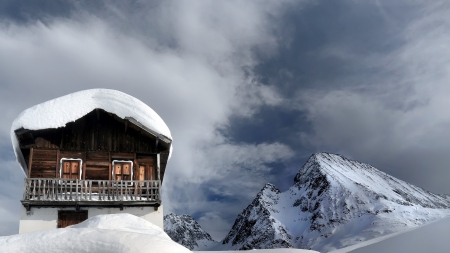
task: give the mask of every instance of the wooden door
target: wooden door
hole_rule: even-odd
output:
[[[82,211],[59,211],[58,214],[58,228],[63,228],[80,223],[88,218],[88,212],[89,211],[86,210]]]
[[[155,169],[154,171],[154,166],[150,165],[140,165],[137,171],[136,180],[156,180]]]
[[[141,165],[141,167],[140,165],[138,171],[137,176],[137,180],[141,181],[145,180],[145,172],[146,166]]]

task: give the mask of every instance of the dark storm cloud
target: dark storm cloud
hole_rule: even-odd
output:
[[[320,1],[291,10],[285,16],[286,27],[292,31],[275,57],[258,65],[255,70],[262,82],[274,85],[283,96],[284,102],[276,107],[264,107],[250,120],[234,117],[228,133],[237,139],[255,142],[265,139],[277,140],[290,146],[296,153],[287,167],[278,168],[280,189],[291,184],[288,175],[299,169],[311,153],[321,151],[335,152],[357,160],[371,164],[382,170],[402,179],[438,193],[450,193],[447,181],[450,175],[448,167],[450,161],[447,157],[450,148],[448,139],[448,115],[444,97],[448,97],[447,85],[449,60],[448,38],[449,10],[448,3],[436,1],[431,4],[420,1],[336,1],[330,2]]]
[[[415,6],[413,18],[404,23],[395,21],[395,12],[389,15],[389,22],[396,24],[393,29],[399,26],[403,27],[394,39],[382,37],[378,39],[379,43],[394,41],[394,46],[388,50],[377,52],[376,57],[369,57],[375,52],[368,50],[367,57],[359,57],[354,51],[340,45],[330,45],[331,51],[324,51],[325,54],[338,55],[330,52],[347,52],[340,57],[345,61],[349,54],[360,60],[362,74],[375,70],[371,66],[377,66],[374,74],[363,75],[356,79],[357,89],[351,87],[331,88],[325,91],[306,91],[298,93],[301,108],[306,109],[314,133],[303,133],[304,140],[319,148],[340,153],[371,164],[388,173],[437,193],[449,193],[450,189],[446,180],[450,175],[448,153],[450,148],[448,136],[450,114],[447,112],[449,91],[448,87],[450,60],[449,54],[450,48],[446,42],[450,39],[449,29],[450,25],[450,5],[446,2],[435,2],[431,5]],[[342,78],[338,78],[334,83],[339,83]]]
[[[69,17],[71,13],[74,8],[73,1],[54,0],[56,1],[34,0],[5,0],[0,2],[0,19],[6,19],[11,20],[17,22],[28,22],[38,20],[48,19],[52,19],[56,17]]]
[[[326,89],[361,85],[361,78],[373,78],[379,73],[381,66],[372,62],[370,67],[367,60],[381,54],[385,54],[395,50],[404,39],[397,34],[406,28],[409,21],[413,19],[419,14],[415,4],[411,4],[401,1],[391,3],[384,1],[381,7],[376,6],[377,1],[363,1],[359,2],[351,1],[319,1],[312,4],[291,9],[285,15],[285,21],[287,28],[290,32],[285,44],[275,58],[261,63],[256,68],[257,72],[265,82],[275,84],[288,97],[295,95],[292,90],[305,89]]]

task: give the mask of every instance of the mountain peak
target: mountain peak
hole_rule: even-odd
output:
[[[266,184],[247,208],[239,215],[232,229],[222,243],[229,245],[231,249],[240,249],[284,247],[310,248],[323,252],[351,245],[358,241],[367,240],[429,222],[450,214],[449,210],[441,209],[450,207],[450,198],[434,194],[395,178],[367,164],[346,158],[342,155],[320,152],[312,155],[299,171],[294,180],[294,185],[288,190],[283,193],[272,184]]]
[[[192,250],[199,250],[207,248],[216,243],[208,233],[204,231],[201,227],[191,216],[186,214],[178,215],[171,213],[164,216],[164,227],[165,231],[173,241],[175,241],[184,246]]]

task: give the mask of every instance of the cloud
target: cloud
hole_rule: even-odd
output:
[[[0,201],[2,204],[0,207],[0,222],[2,225],[0,229],[0,236],[4,235],[8,235],[12,233],[18,233],[18,221],[20,217],[20,210],[21,204],[19,200],[22,196],[23,192],[23,173],[18,173],[17,163],[13,160],[2,160],[2,182],[0,185]]]
[[[206,232],[210,231],[214,231],[210,234],[213,239],[217,241],[221,241],[224,237],[223,235],[228,233],[229,231],[229,222],[221,217],[219,212],[208,212],[198,219],[198,222],[204,231],[205,230]]]
[[[104,3],[104,8],[88,8],[80,5],[64,17],[38,19],[20,23],[4,20],[0,25],[0,107],[4,109],[0,127],[1,148],[9,147],[9,128],[14,118],[23,110],[41,102],[79,90],[100,87],[120,90],[138,98],[158,112],[168,125],[174,138],[174,153],[168,167],[163,189],[165,211],[192,212],[195,205],[200,206],[201,213],[226,206],[219,201],[211,199],[210,195],[231,196],[226,192],[242,190],[236,197],[244,195],[247,199],[265,183],[270,175],[270,164],[285,160],[292,156],[292,151],[281,143],[244,144],[232,142],[218,130],[227,126],[229,118],[233,115],[250,118],[263,105],[273,106],[281,103],[282,99],[273,87],[259,83],[252,70],[261,59],[276,54],[278,44],[276,20],[280,18],[288,3],[280,1],[269,2],[263,5],[256,1],[209,1],[195,2],[175,1],[147,2]],[[221,209],[222,217],[234,216],[243,205],[239,201]],[[4,189],[10,199],[13,194]],[[252,178],[251,182],[246,182],[243,178]],[[21,174],[17,164],[16,175]],[[216,188],[210,192],[203,189]]]
[[[400,35],[402,43],[396,46],[395,50],[385,52],[374,58],[361,58],[361,66],[367,70],[374,66],[383,66],[374,75],[358,80],[360,86],[332,88],[319,92],[315,90],[305,91],[298,95],[299,107],[306,112],[312,127],[312,132],[302,132],[303,141],[316,149],[323,149],[344,154],[375,166],[402,179],[439,193],[450,193],[446,178],[450,177],[448,152],[450,148],[450,114],[448,113],[450,90],[448,83],[450,79],[450,46],[447,42],[450,38],[450,5],[445,2],[437,2],[432,5],[421,6],[421,17],[410,22]]]

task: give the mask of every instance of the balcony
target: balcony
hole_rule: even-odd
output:
[[[156,210],[161,205],[161,180],[124,181],[106,180],[81,180],[57,178],[25,178],[24,193],[22,203],[29,213],[31,207],[53,206],[57,207],[66,206],[75,206],[77,210],[81,207],[93,206],[100,207],[119,207],[122,211],[123,207],[134,206],[154,206]]]

